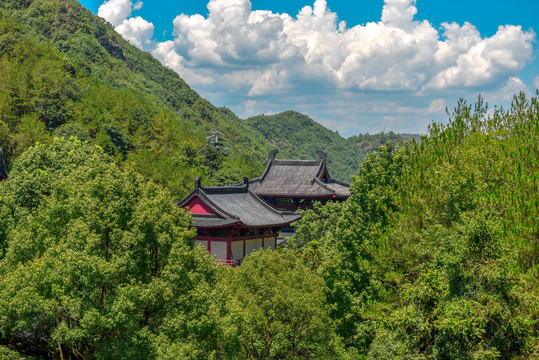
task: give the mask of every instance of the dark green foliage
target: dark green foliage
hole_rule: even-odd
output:
[[[121,155],[122,160],[125,160],[128,152],[132,146],[131,141],[128,135],[124,133],[120,127],[116,125],[112,124],[105,124],[101,129],[101,131],[97,134],[96,139],[96,143],[101,146],[102,146],[106,153],[114,157]]]

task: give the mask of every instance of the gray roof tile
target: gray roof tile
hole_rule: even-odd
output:
[[[259,195],[280,196],[316,196],[329,197],[334,195],[340,197],[348,197],[350,194],[349,185],[342,182],[331,179],[326,168],[326,154],[318,150],[319,160],[287,160],[275,159],[276,150],[270,153],[268,164],[264,173],[261,177],[251,180],[251,188],[253,192]]]
[[[286,225],[301,218],[300,214],[296,213],[276,210],[267,204],[249,189],[249,184],[246,183],[242,186],[213,187],[201,187],[199,180],[193,192],[177,204],[181,207],[185,206],[193,197],[198,197],[216,213],[211,215],[193,214],[193,226],[198,227],[223,227],[236,223],[240,223],[247,227],[256,227],[277,226]]]

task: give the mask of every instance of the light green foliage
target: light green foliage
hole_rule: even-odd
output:
[[[249,256],[240,267],[227,273],[226,286],[223,290],[227,299],[226,306],[229,312],[229,321],[236,333],[239,355],[235,358],[244,359],[271,359],[275,358],[302,359],[339,359],[344,356],[332,328],[328,313],[328,308],[325,298],[325,287],[321,278],[314,272],[305,266],[291,252],[260,251]]]
[[[450,116],[448,125],[432,124],[429,136],[423,138],[420,144],[404,144],[395,149],[388,143],[366,159],[351,187],[352,196],[334,213],[338,218],[330,232],[324,231],[329,215],[320,216],[319,225],[299,226],[296,238],[314,238],[310,229],[322,229],[311,242],[323,244],[320,256],[322,262],[318,268],[328,287],[328,299],[333,305],[331,315],[345,344],[367,358],[378,359],[521,359],[537,357],[539,289],[537,255],[539,196],[538,186],[539,168],[539,106],[537,98],[528,99],[520,93],[509,110],[495,108],[491,115],[480,97],[473,107],[461,100]],[[308,220],[316,221],[316,216],[307,213]]]
[[[131,169],[121,170],[111,163],[111,159],[96,147],[73,140],[56,139],[50,147],[40,145],[28,151],[15,162],[9,181],[0,186],[0,212],[5,216],[0,233],[5,255],[0,261],[0,338],[16,347],[51,353],[56,359],[65,356],[108,359],[159,358],[160,347],[183,347],[194,358],[207,359],[207,352],[214,348],[211,334],[217,327],[209,314],[211,288],[216,279],[215,266],[205,251],[192,248],[193,231],[189,230],[190,218],[174,205],[168,193],[151,183],[146,182]],[[19,335],[25,332],[40,339],[33,342],[23,340]]]
[[[70,124],[65,124],[55,129],[53,133],[54,136],[60,138],[70,139],[71,137],[75,137],[81,141],[91,141],[91,139],[88,130],[83,126],[77,123],[68,123]]]
[[[26,357],[16,351],[14,351],[4,346],[0,345],[0,359],[5,360],[32,360],[36,359],[32,357]]]

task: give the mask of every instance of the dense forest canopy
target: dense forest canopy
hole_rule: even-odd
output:
[[[498,108],[489,113],[481,98],[473,107],[459,101],[447,125],[433,123],[422,143],[385,144],[362,163],[351,187],[352,196],[345,203],[332,203],[305,211],[296,226],[296,234],[283,250],[254,252],[238,269],[217,264],[205,250],[193,247],[189,216],[173,205],[169,191],[146,181],[130,166],[119,167],[103,149],[74,137],[32,147],[14,161],[9,180],[0,183],[0,326],[0,354],[4,358],[143,359],[300,359],[530,359],[538,356],[539,334],[539,226],[539,103],[536,97],[528,99],[521,93],[508,111]]]
[[[420,142],[408,134],[359,135],[346,139],[294,111],[240,120],[228,109],[215,107],[192,90],[179,76],[122,39],[109,25],[72,0],[0,0],[0,142],[10,177],[0,183],[0,359],[485,359],[536,359],[539,355],[539,101],[518,94],[509,109],[489,109],[481,97],[471,105],[460,99],[445,125],[434,123]],[[312,158],[318,148],[327,151],[331,176],[344,180],[352,173],[351,197],[345,203],[331,203],[303,212],[303,219],[295,224],[296,234],[282,250],[254,252],[238,269],[218,265],[206,251],[194,246],[190,216],[174,205],[174,200],[191,189],[195,176],[202,175],[212,184],[225,184],[262,174],[269,150],[278,147],[283,158]],[[224,134],[219,142],[206,141],[209,132]]]
[[[337,331],[349,349],[358,350],[361,359],[530,359],[539,356],[539,135],[539,103],[537,97],[528,100],[521,92],[507,111],[496,107],[491,114],[481,98],[472,106],[461,100],[451,114],[447,125],[432,123],[428,137],[423,138],[421,144],[409,143],[394,148],[389,142],[365,160],[351,187],[352,196],[342,205],[334,204],[306,212],[298,225],[294,245],[297,253],[326,280],[331,312]]]

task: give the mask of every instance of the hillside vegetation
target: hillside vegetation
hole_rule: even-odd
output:
[[[378,150],[379,146],[383,145],[389,141],[395,146],[400,144],[406,141],[415,141],[419,143],[421,140],[421,136],[418,134],[411,134],[401,133],[397,134],[392,131],[386,132],[388,133],[383,132],[376,134],[368,134],[370,133],[354,135],[346,139],[351,142],[357,145],[359,149],[363,151],[370,152]]]
[[[6,154],[7,168],[11,168],[13,160],[36,142],[50,143],[53,136],[75,136],[99,145],[118,162],[131,164],[146,177],[169,188],[177,195],[184,195],[197,175],[204,175],[211,182],[235,182],[245,175],[254,177],[262,172],[267,154],[271,147],[263,138],[249,129],[228,109],[215,107],[196,93],[173,71],[162,66],[157,60],[126,42],[112,27],[73,0],[37,0],[33,1],[1,1],[0,6],[0,136],[0,145]],[[205,142],[206,133],[216,128],[227,135],[229,151],[228,157]]]
[[[112,26],[85,9],[76,0],[43,0],[11,1],[0,1],[0,135],[0,147],[4,150],[7,169],[11,168],[13,160],[37,142],[50,143],[54,136],[67,138],[73,136],[100,146],[119,163],[132,165],[147,178],[168,188],[178,197],[185,195],[191,187],[195,177],[202,174],[206,184],[227,184],[239,181],[243,176],[256,177],[262,173],[270,150],[278,148],[283,156],[295,158],[311,158],[317,149],[327,150],[333,176],[348,182],[364,157],[366,151],[358,151],[337,134],[323,127],[304,115],[293,112],[280,114],[265,121],[265,117],[242,120],[227,108],[217,108],[197,94],[173,71],[164,67],[150,55],[131,45],[115,32]],[[227,151],[221,151],[206,143],[207,132],[215,130],[225,134]],[[283,118],[286,126],[275,120]]]
[[[539,359],[539,92],[531,99],[520,93],[509,108],[489,110],[480,97],[472,106],[460,100],[445,125],[434,123],[422,140],[375,146],[388,138],[401,142],[394,134],[360,135],[345,139],[295,112],[240,120],[227,108],[217,108],[196,94],[178,75],[123,40],[111,27],[72,0],[1,0],[0,5],[0,145],[6,155],[10,178],[0,183],[0,360],[34,359],[216,359],[413,359],[418,360]],[[328,152],[332,176],[351,173],[345,162],[360,165],[352,178],[351,197],[343,203],[332,203],[304,212],[286,249],[254,252],[237,269],[219,265],[204,249],[194,247],[190,216],[174,205],[174,199],[190,190],[195,176],[203,174],[206,184],[222,184],[261,175],[269,149],[281,148],[280,157],[310,158],[318,147]],[[208,130],[224,132],[226,151],[205,141]]]
[[[495,108],[491,115],[480,97],[473,107],[460,100],[446,125],[432,123],[428,136],[419,144],[406,144],[396,147],[388,143],[364,161],[351,187],[351,196],[344,204],[333,204],[306,212],[296,227],[295,247],[297,253],[326,280],[332,316],[339,334],[349,349],[357,350],[361,358],[374,359],[536,359],[539,355],[539,183],[539,103],[537,97],[528,100],[522,93],[514,99],[510,110]]]

